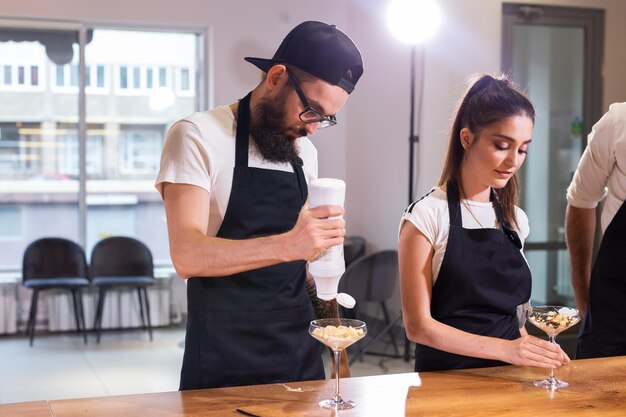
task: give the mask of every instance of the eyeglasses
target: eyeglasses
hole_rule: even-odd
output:
[[[323,115],[310,106],[304,94],[299,85],[299,82],[295,76],[290,72],[288,72],[288,76],[304,108],[304,110],[299,115],[300,120],[305,123],[321,123],[318,127],[320,129],[336,125],[337,121],[335,115]]]

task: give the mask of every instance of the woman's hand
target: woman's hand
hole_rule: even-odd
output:
[[[561,348],[558,344],[554,344],[530,335],[525,335],[517,339],[509,341],[506,354],[506,362],[516,365],[537,367],[553,369],[570,362],[570,358]]]

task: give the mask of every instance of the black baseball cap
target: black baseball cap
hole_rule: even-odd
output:
[[[347,35],[332,25],[316,21],[307,21],[298,25],[288,33],[271,59],[248,57],[243,58],[266,73],[273,66],[277,64],[288,64],[307,72],[334,85],[339,86],[349,93],[353,91],[356,84],[363,72],[363,65],[361,55],[357,47]]]

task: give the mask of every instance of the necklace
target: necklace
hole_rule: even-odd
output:
[[[465,207],[471,216],[480,226],[480,227],[484,229],[485,228],[482,224],[476,217],[468,205],[465,200],[461,199],[461,202]]]

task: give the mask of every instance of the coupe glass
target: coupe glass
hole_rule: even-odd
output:
[[[313,337],[333,350],[335,362],[335,371],[336,381],[334,398],[326,399],[319,402],[319,404],[322,408],[341,410],[350,409],[355,407],[354,401],[344,401],[340,395],[340,385],[339,368],[341,352],[346,348],[365,336],[367,332],[366,324],[362,321],[358,320],[339,318],[312,320],[309,327],[309,333]]]
[[[574,325],[580,321],[579,311],[574,308],[559,306],[540,306],[538,307],[531,307],[528,311],[527,315],[530,322],[537,327],[545,332],[548,336],[551,343],[556,343],[555,339],[558,334]],[[534,386],[543,387],[547,389],[556,390],[560,388],[567,388],[569,384],[554,377],[554,369],[551,369],[550,376],[543,380],[535,381]]]

